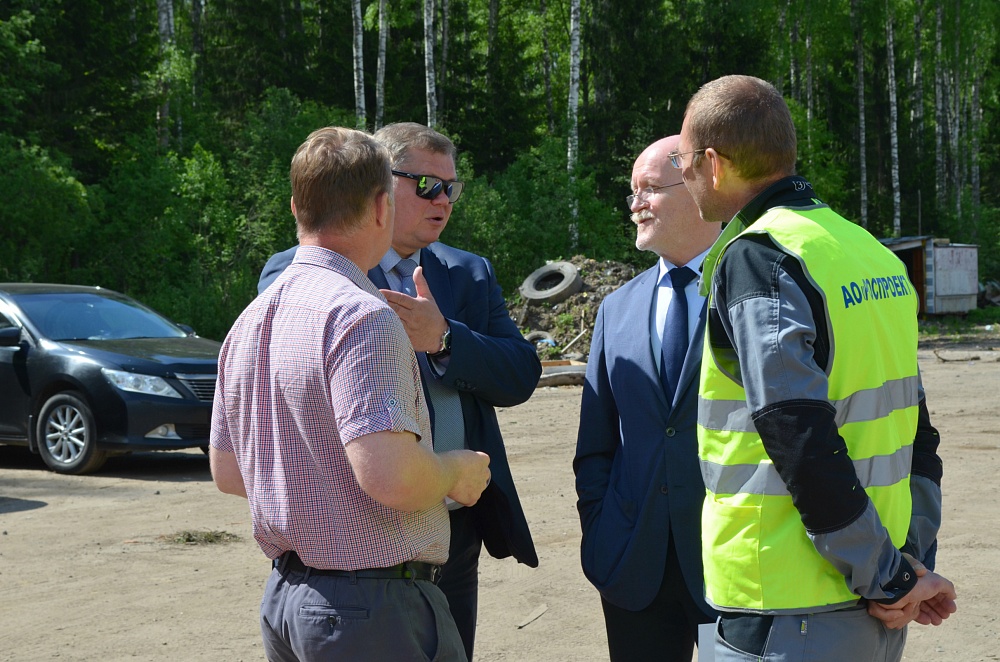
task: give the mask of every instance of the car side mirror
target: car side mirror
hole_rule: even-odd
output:
[[[190,336],[197,336],[196,332],[190,325],[178,323],[177,326],[187,333]]]
[[[19,346],[21,338],[21,328],[14,326],[8,327],[0,328],[0,347],[15,347]]]

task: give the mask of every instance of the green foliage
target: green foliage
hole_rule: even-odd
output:
[[[351,3],[325,0],[221,0],[203,3],[197,17],[189,0],[174,3],[174,41],[160,44],[156,3],[130,0],[6,0],[0,11],[0,278],[94,283],[128,292],[207,336],[219,338],[254,294],[257,275],[268,256],[295,243],[288,177],[290,156],[310,131],[325,125],[354,126]],[[525,276],[546,261],[579,255],[645,265],[650,257],[634,249],[634,231],[623,202],[635,156],[650,142],[679,131],[686,101],[701,84],[722,74],[745,73],[774,81],[789,101],[799,134],[799,172],[812,181],[818,196],[850,219],[861,220],[855,39],[847,0],[829,2],[588,0],[582,4],[583,48],[580,88],[580,159],[573,179],[566,170],[569,51],[569,4],[554,0],[450,0],[447,13],[437,14],[435,52],[439,126],[458,143],[466,189],[443,240],[491,259],[504,290],[513,296]],[[890,131],[885,20],[887,7],[894,13],[903,234],[924,233],[980,245],[980,279],[1000,279],[1000,121],[1000,52],[995,31],[1000,5],[993,0],[944,3],[943,55],[935,53],[933,3],[923,2],[923,33],[919,49],[914,36],[914,2],[894,0],[865,6],[862,23],[869,223],[874,233],[891,227]],[[385,121],[426,121],[422,0],[388,2],[390,23],[385,74]],[[379,3],[365,2],[364,61],[369,126],[373,128]],[[946,81],[943,117],[935,116],[935,77],[938,67]],[[918,54],[922,59],[923,87],[914,91],[912,75]],[[935,125],[942,122],[942,163],[937,163]],[[945,172],[941,197],[936,200],[937,172]]]
[[[968,322],[978,325],[1000,325],[1000,307],[995,306],[984,308],[977,308],[969,311],[967,318]]]
[[[0,196],[5,199],[0,205],[0,281],[64,281],[70,279],[73,269],[87,245],[84,239],[94,222],[89,205],[87,191],[70,169],[64,156],[37,146],[33,146],[0,133],[0,192],[16,192]]]
[[[796,128],[798,139],[798,157],[797,172],[811,182],[817,197],[837,210],[845,210],[844,215],[852,206],[844,193],[851,172],[846,151],[837,141],[822,122],[814,118],[811,122],[807,121],[807,114],[802,105],[794,101],[789,101],[789,105]]]
[[[27,10],[12,13],[7,19],[0,13],[0,63],[4,63],[0,68],[0,130],[10,130],[15,128],[23,113],[22,106],[26,99],[40,92],[46,75],[52,71],[53,65],[44,60],[44,48],[38,39],[32,36],[32,25],[35,19],[34,15]]]
[[[631,242],[622,231],[623,222],[615,222],[616,214],[596,197],[593,174],[581,174],[571,186],[566,168],[565,142],[555,138],[544,138],[540,145],[523,154],[490,184],[481,177],[470,176],[471,167],[464,157],[459,174],[467,179],[466,193],[455,207],[443,240],[486,256],[492,261],[504,291],[512,293],[528,274],[549,260],[569,257],[578,252],[597,259],[622,259],[628,256]],[[570,226],[575,222],[579,235],[579,247],[571,244]],[[574,221],[571,202],[576,199],[577,213]]]

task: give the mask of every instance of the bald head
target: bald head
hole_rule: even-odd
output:
[[[698,209],[683,182],[680,171],[671,165],[669,155],[678,149],[679,136],[673,135],[654,142],[641,153],[635,162],[631,179],[631,188],[634,196],[630,205],[631,217],[637,228],[636,248],[654,252],[676,266],[684,265],[712,245],[719,233],[720,223],[707,223],[701,220]]]

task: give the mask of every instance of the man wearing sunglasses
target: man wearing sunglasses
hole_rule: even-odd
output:
[[[395,217],[391,248],[368,276],[400,316],[417,356],[433,422],[433,435],[435,451],[465,448],[485,452],[490,458],[491,482],[475,507],[466,508],[450,502],[451,546],[439,585],[445,594],[470,660],[473,656],[478,600],[478,562],[483,543],[490,554],[498,559],[510,556],[531,567],[537,567],[538,559],[513,482],[494,407],[520,405],[532,395],[542,370],[534,346],[525,340],[509,315],[491,263],[485,258],[438,242],[464,186],[456,176],[454,143],[437,131],[416,123],[394,123],[380,129],[373,135],[391,154],[395,192]],[[262,293],[292,261],[296,248],[273,255],[262,271],[258,287]]]

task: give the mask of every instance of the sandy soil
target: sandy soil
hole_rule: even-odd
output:
[[[99,475],[80,477],[55,476],[22,449],[0,447],[0,660],[262,660],[256,612],[269,565],[252,540],[245,501],[218,493],[210,480],[206,458],[199,453],[140,454],[112,459]],[[571,470],[581,387],[540,388],[528,403],[500,413],[513,468],[542,564],[534,571],[509,560],[483,560],[477,659],[483,661],[549,662],[608,659],[599,599],[578,568],[579,531]],[[937,569],[957,583],[960,611],[940,628],[911,627],[906,660],[963,662],[1000,659],[1000,603],[995,572],[1000,565],[1000,501],[992,496],[992,479],[1000,474],[1000,350],[939,350],[942,361],[927,349],[920,353],[932,413],[943,439],[945,513]],[[240,542],[187,545],[170,541],[181,533],[223,531],[241,536]]]

